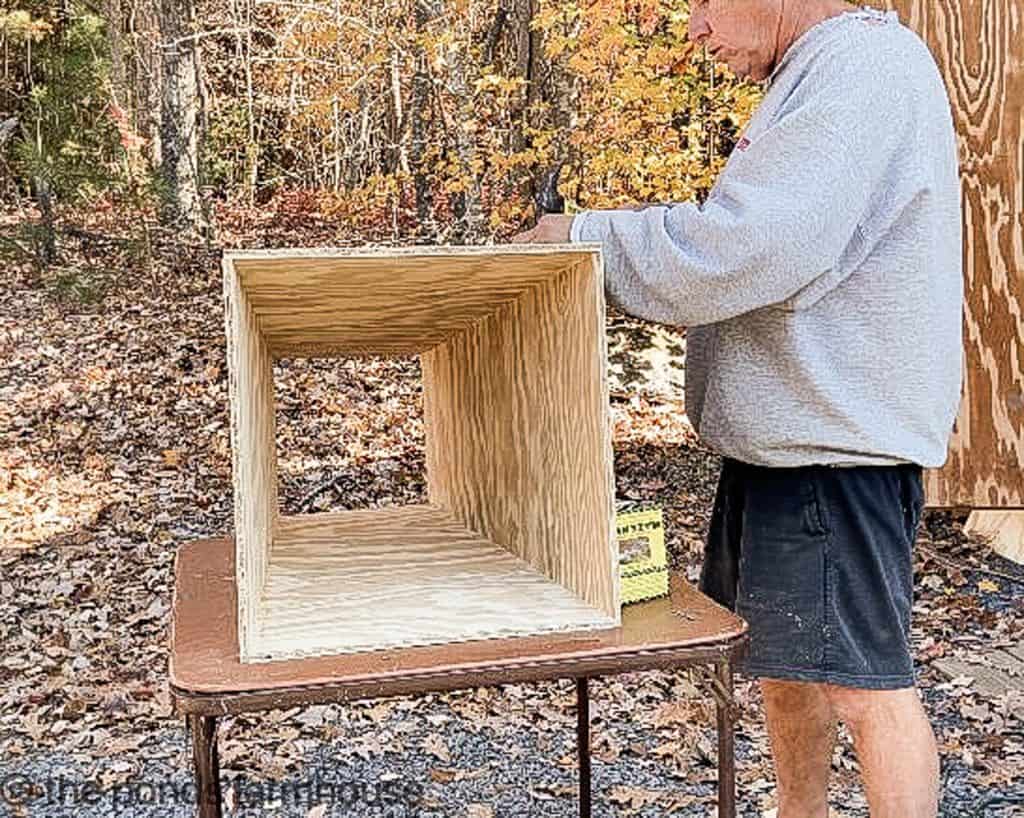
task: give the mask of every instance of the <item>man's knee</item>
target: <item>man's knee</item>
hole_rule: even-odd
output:
[[[783,698],[791,697],[800,698],[810,695],[818,695],[824,688],[825,684],[763,677],[759,681],[763,694]]]
[[[763,697],[768,708],[779,714],[785,713],[804,714],[811,712],[820,713],[827,710],[826,685],[822,683],[785,680],[781,679],[761,678],[760,683]]]
[[[829,684],[824,686],[824,693],[836,717],[853,730],[873,719],[889,719],[892,715],[909,707],[916,708],[921,705],[915,688],[907,688],[888,690],[863,689]]]

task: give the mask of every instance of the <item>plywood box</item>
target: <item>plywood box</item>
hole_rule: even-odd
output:
[[[231,417],[240,654],[248,662],[619,625],[620,609],[602,263],[599,244],[490,247],[248,251],[226,251],[223,262]],[[275,358],[384,355],[419,354],[423,376],[428,502],[422,505],[286,516],[278,512],[272,363]]]

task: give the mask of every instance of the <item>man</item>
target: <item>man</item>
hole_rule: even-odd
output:
[[[938,759],[934,737],[918,697],[909,642],[912,595],[912,548],[924,502],[921,468],[943,465],[961,389],[961,211],[955,134],[944,84],[927,46],[892,13],[863,9],[835,0],[692,0],[689,36],[742,76],[768,82],[767,93],[705,202],[545,217],[518,242],[601,242],[609,301],[638,317],[687,327],[687,413],[704,442],[724,456],[700,583],[704,592],[741,613],[751,624],[751,651],[743,670],[760,679],[778,781],[779,818],[826,818],[828,777],[837,719],[847,725],[855,742],[872,818],[935,818],[938,798]]]

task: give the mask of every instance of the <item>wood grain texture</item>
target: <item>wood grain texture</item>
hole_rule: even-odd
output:
[[[1024,4],[1019,0],[894,0],[886,5],[897,10],[901,20],[926,40],[944,76],[959,137],[965,232],[964,264],[966,303],[964,331],[966,380],[962,403],[951,443],[949,460],[941,470],[926,470],[926,490],[930,506],[1017,507],[1024,505],[1024,268]]]
[[[992,649],[983,652],[969,654],[965,659],[939,658],[933,664],[936,669],[950,680],[966,676],[971,678],[970,689],[985,697],[996,698],[1015,691],[1024,693],[1024,661],[1021,657],[1024,652],[1024,645],[1019,645],[1004,650]]]
[[[236,251],[229,253],[274,357],[373,354],[414,354],[440,344],[491,314],[501,305],[518,298],[528,290],[541,285],[578,258],[578,250],[536,248],[531,249],[483,247],[435,248],[427,247],[374,250],[304,251]]]
[[[262,604],[263,626],[255,645],[267,660],[455,642],[477,639],[613,626],[618,623],[503,548],[466,528],[447,510],[427,505],[283,517],[274,541]]]
[[[427,442],[427,478],[430,502],[451,510],[465,525],[490,540],[502,544],[546,576],[555,579],[618,622],[620,606],[617,547],[614,528],[614,476],[607,386],[602,271],[595,258],[586,259],[557,274],[548,286],[534,288],[459,335],[421,355],[424,383],[424,414]]]
[[[269,547],[278,517],[273,370],[271,356],[259,328],[249,300],[230,261],[223,261],[223,273],[233,474],[234,512],[239,598],[239,637],[243,657],[248,657],[252,648],[252,641],[259,628],[260,613],[258,601],[266,581]]]
[[[994,551],[1006,558],[1019,564],[1024,564],[1024,511],[1016,510],[976,510],[971,512],[964,526],[965,533],[979,535],[988,541]]]
[[[621,621],[604,315],[603,271],[599,245],[501,247],[230,252],[224,260],[234,475],[240,657],[245,662],[556,630],[611,627]],[[318,356],[398,353],[423,354],[429,506],[289,517],[277,515],[272,359],[298,353]]]

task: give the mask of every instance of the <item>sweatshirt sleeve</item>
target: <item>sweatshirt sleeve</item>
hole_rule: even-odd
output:
[[[588,210],[578,213],[572,224],[570,242],[600,242],[605,260],[605,285],[609,302],[631,314],[653,321],[686,326],[713,323],[786,300],[834,268],[869,211],[871,200],[885,184],[886,172],[904,135],[908,115],[906,95],[898,78],[873,75],[870,60],[842,60],[846,70],[825,66],[811,72],[792,93],[769,126],[733,152],[710,197],[701,205],[690,203],[650,207],[642,211]],[[833,275],[828,282],[834,287],[841,280]]]

